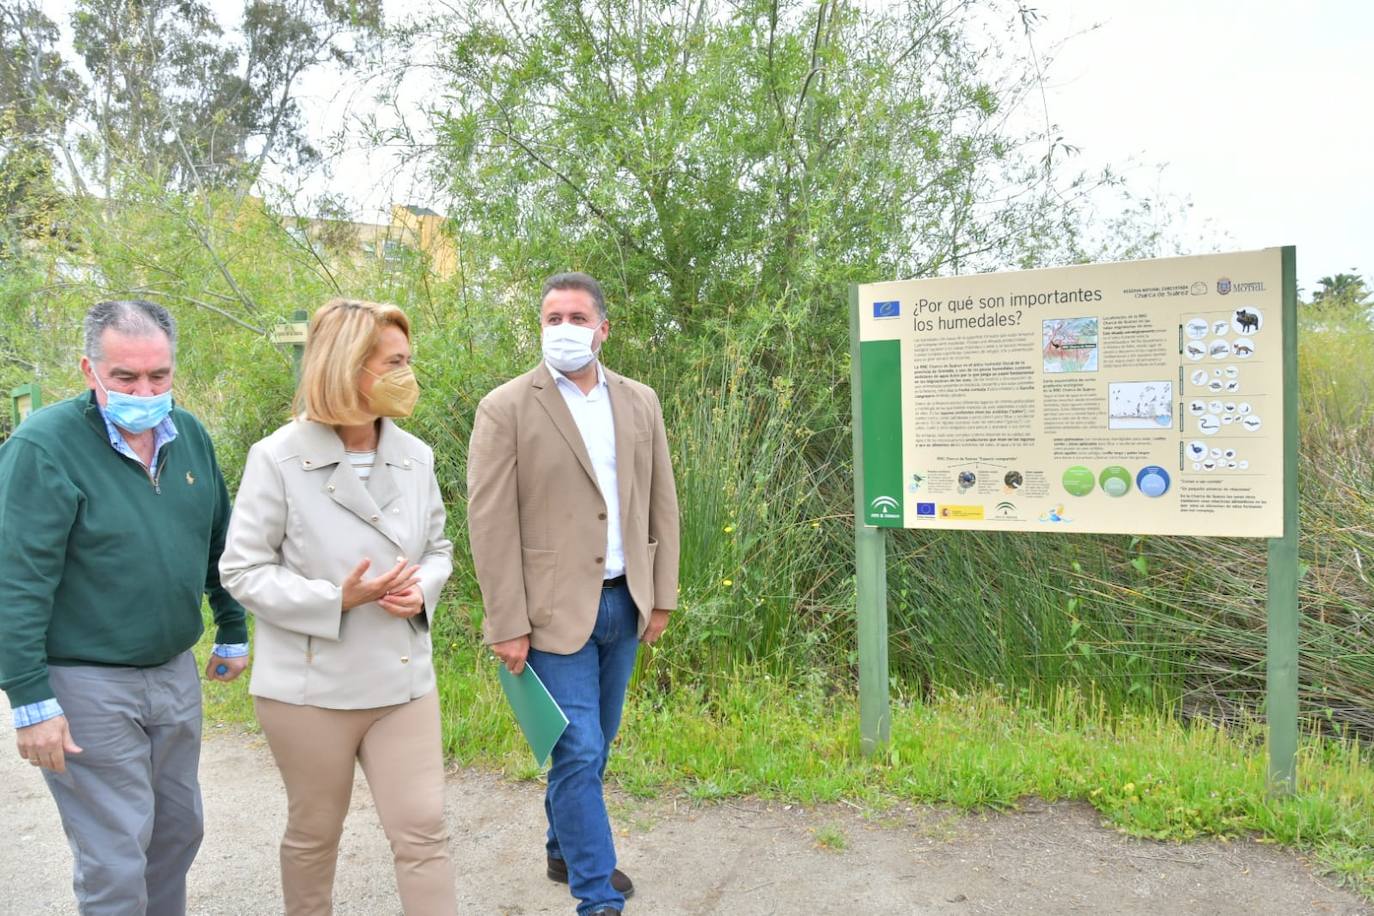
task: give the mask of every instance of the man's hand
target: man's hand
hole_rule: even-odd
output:
[[[505,665],[512,674],[520,674],[524,667],[530,644],[528,634],[516,638],[491,645],[490,649]]]
[[[390,615],[400,618],[408,618],[418,615],[424,608],[424,596],[419,586],[412,586],[406,589],[398,591],[391,591],[380,598],[377,603]]]
[[[60,774],[66,771],[65,754],[78,754],[83,751],[72,739],[65,716],[58,716],[39,723],[16,729],[17,746],[20,756],[35,766],[53,771]]]
[[[206,677],[211,680],[226,682],[235,680],[248,666],[249,656],[226,658],[211,654],[205,670]],[[221,666],[226,669],[222,675],[218,670]]]
[[[650,618],[640,639],[643,644],[652,645],[658,640],[666,628],[671,611],[656,608],[652,610]]]
[[[341,585],[342,591],[342,610],[346,611],[363,604],[378,601],[389,594],[400,593],[418,585],[418,565],[410,566],[404,560],[400,561],[388,571],[370,579],[361,578],[370,566],[370,560],[364,558],[350,573]]]

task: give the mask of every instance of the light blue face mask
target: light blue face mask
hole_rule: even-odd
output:
[[[115,426],[133,433],[142,433],[155,427],[170,414],[172,406],[172,394],[170,390],[162,394],[146,397],[111,391],[104,385],[93,366],[92,374],[108,399],[103,411]]]

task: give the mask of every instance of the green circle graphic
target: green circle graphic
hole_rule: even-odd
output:
[[[1095,478],[1093,473],[1089,468],[1082,466],[1074,466],[1065,470],[1062,477],[1062,483],[1065,490],[1073,496],[1085,496],[1092,492],[1095,485]]]
[[[1099,477],[1099,484],[1102,490],[1112,497],[1119,497],[1126,495],[1131,488],[1131,473],[1122,466],[1109,466],[1102,471]]]

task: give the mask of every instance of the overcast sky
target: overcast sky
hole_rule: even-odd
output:
[[[1051,118],[1063,128],[1067,141],[1081,146],[1085,162],[1120,164],[1132,159],[1167,165],[1157,183],[1152,169],[1136,170],[1142,186],[1191,199],[1194,224],[1208,220],[1234,250],[1296,244],[1299,282],[1309,295],[1319,277],[1347,271],[1374,276],[1374,8],[1374,4],[1350,0],[1311,0],[1305,3],[1246,0],[1025,0],[1042,14],[1044,35],[1069,35],[1100,22],[1100,26],[1067,41],[1053,65],[1047,94]]]

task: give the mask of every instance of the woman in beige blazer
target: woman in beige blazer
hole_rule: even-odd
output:
[[[410,323],[398,307],[335,299],[319,309],[310,322],[293,420],[250,448],[220,564],[223,584],[256,617],[256,655],[250,687],[258,717],[286,785],[289,811],[281,852],[283,894],[287,916],[329,914],[339,838],[350,801],[355,759],[362,765],[395,857],[396,878],[405,913],[420,916],[454,914],[456,902],[443,807],[443,773],[439,713],[429,630],[442,587],[450,574],[452,546],[444,533],[445,509],[436,483],[432,449],[388,419],[409,414],[419,393],[410,364]]]

